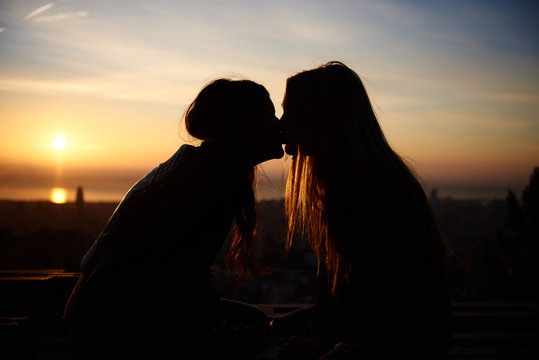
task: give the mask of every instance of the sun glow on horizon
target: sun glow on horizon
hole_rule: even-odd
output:
[[[61,136],[57,136],[53,141],[53,146],[56,150],[61,151],[65,149],[67,145],[67,141],[66,141],[65,137]]]

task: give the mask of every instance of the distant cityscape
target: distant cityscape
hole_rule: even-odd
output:
[[[530,183],[522,193],[508,191],[505,198],[465,200],[441,196],[435,188],[430,191],[429,197],[443,237],[454,254],[451,264],[451,295],[454,302],[511,302],[539,301],[539,269],[537,260],[539,256],[538,217],[539,202],[538,197],[539,170],[537,168]],[[99,233],[117,205],[117,202],[85,202],[82,187],[78,192],[77,201],[63,204],[55,204],[49,201],[20,201],[6,200],[0,201],[0,269],[43,268],[79,271],[80,260]],[[268,272],[263,274],[250,274],[247,278],[238,279],[225,269],[222,253],[218,257],[214,265],[214,275],[217,290],[222,297],[235,299],[251,303],[311,303],[314,299],[316,288],[315,276],[316,260],[308,244],[300,238],[289,252],[285,254],[286,222],[284,211],[284,200],[259,200],[257,208],[259,223],[257,234],[258,252],[262,264],[268,268]]]

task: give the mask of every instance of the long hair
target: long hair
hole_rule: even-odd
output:
[[[248,80],[217,79],[211,82],[202,89],[196,98],[188,107],[184,115],[186,130],[192,136],[203,141],[222,142],[230,142],[239,137],[243,139],[249,139],[249,122],[254,120],[262,111],[264,102],[270,95],[263,86]],[[236,193],[234,207],[235,233],[226,257],[226,262],[229,268],[235,270],[240,274],[244,273],[250,266],[256,265],[254,240],[256,231],[256,218],[254,188],[256,175],[255,166],[246,166],[237,195]]]
[[[348,281],[354,267],[360,260],[363,252],[369,247],[368,243],[389,235],[398,218],[415,224],[413,228],[430,253],[442,252],[440,234],[423,190],[410,168],[390,146],[383,133],[362,82],[356,73],[340,62],[330,62],[315,69],[302,72],[288,79],[283,105],[286,117],[295,123],[297,138],[297,153],[292,159],[286,187],[286,212],[288,219],[287,247],[291,247],[296,232],[306,233],[318,260],[318,275],[327,279],[331,295],[337,297],[339,287]],[[407,214],[406,206],[413,210],[413,214]]]

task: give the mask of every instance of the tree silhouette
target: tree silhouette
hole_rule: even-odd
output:
[[[508,209],[509,226],[512,231],[511,241],[506,245],[510,253],[509,257],[510,266],[509,271],[514,284],[514,290],[522,300],[539,300],[539,288],[537,285],[539,282],[539,250],[539,167],[535,167],[530,177],[530,182],[523,191],[522,196],[522,204],[519,203],[516,196],[513,191],[509,190],[506,198]]]

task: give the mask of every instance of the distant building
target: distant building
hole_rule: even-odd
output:
[[[84,197],[82,185],[77,187],[76,198],[76,205],[78,209],[82,209],[84,206]]]
[[[438,196],[438,190],[437,188],[433,188],[430,193],[430,202],[433,203],[437,203],[441,200],[440,199]]]

